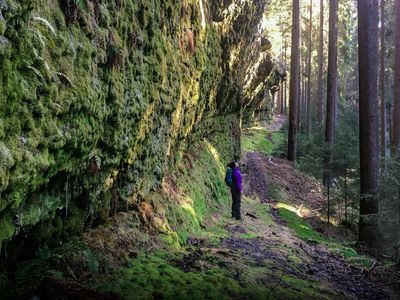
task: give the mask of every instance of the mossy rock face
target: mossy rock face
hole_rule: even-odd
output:
[[[238,106],[240,87],[235,85],[245,77],[243,63],[247,50],[263,11],[263,4],[240,0],[234,15],[223,22],[223,30],[210,22],[213,9],[220,9],[212,3],[208,5],[193,0],[179,1],[115,1],[90,2],[86,10],[75,6],[74,1],[22,1],[8,0],[0,9],[4,21],[0,19],[0,220],[3,229],[0,238],[0,245],[25,229],[34,228],[41,222],[49,222],[54,228],[36,236],[42,241],[45,236],[60,237],[71,234],[108,217],[110,211],[135,207],[138,196],[142,198],[157,190],[166,172],[170,173],[181,160],[186,147],[207,137],[221,147],[220,151],[227,161],[239,153],[240,125]],[[233,51],[237,68],[226,68]]]

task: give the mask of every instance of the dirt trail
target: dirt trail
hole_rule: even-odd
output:
[[[377,282],[373,280],[365,270],[353,268],[340,257],[330,252],[323,246],[317,245],[299,240],[292,231],[283,225],[278,215],[276,224],[281,224],[280,228],[275,228],[271,231],[265,230],[263,239],[253,241],[251,247],[239,239],[230,239],[224,242],[232,249],[253,248],[257,255],[267,255],[274,260],[277,266],[281,266],[283,273],[290,274],[312,283],[317,282],[321,283],[323,287],[329,287],[326,294],[329,298],[333,297],[351,299],[394,299]],[[247,154],[244,160],[244,178],[247,183],[244,187],[244,195],[251,198],[257,197],[262,203],[275,207],[275,200],[268,194],[267,189],[270,183],[280,186],[288,198],[293,200],[293,205],[299,205],[304,204],[311,208],[316,209],[321,207],[324,200],[320,184],[303,174],[298,174],[290,162],[280,159],[273,158],[260,153],[254,152]],[[303,262],[296,266],[285,264],[282,260],[282,250],[278,243],[282,243]],[[271,133],[280,129],[284,121],[284,117],[279,117],[272,125],[267,126],[267,130]],[[245,228],[255,221],[251,217],[241,225]],[[249,250],[246,255],[255,255]],[[244,210],[248,209],[244,205]]]

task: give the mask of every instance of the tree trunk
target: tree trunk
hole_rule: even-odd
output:
[[[313,14],[312,5],[313,4],[312,0],[310,0],[309,29],[309,36],[308,51],[307,72],[307,112],[306,131],[307,135],[309,135],[311,131],[311,106],[312,108],[311,101],[311,72],[312,44],[312,18]]]
[[[275,113],[279,113],[280,97],[280,89],[278,89],[275,93]]]
[[[394,9],[395,13],[395,40],[394,76],[394,91],[392,119],[393,124],[392,127],[392,154],[394,158],[398,153],[399,144],[400,136],[400,0],[395,0],[395,5]]]
[[[335,132],[335,114],[337,86],[337,23],[338,17],[337,13],[338,9],[338,0],[329,0],[329,34],[328,57],[327,91],[326,119],[325,136],[325,141],[327,146],[325,154],[325,162],[324,183],[326,186],[330,185],[330,170],[332,162],[332,151]]]
[[[387,127],[386,123],[387,123],[386,109],[385,88],[385,24],[384,20],[385,12],[384,14],[385,6],[385,0],[381,0],[380,11],[381,9],[381,20],[380,41],[381,45],[380,54],[380,87],[381,105],[380,109],[381,113],[381,155],[386,158],[387,146]]]
[[[292,161],[296,160],[297,152],[297,110],[297,106],[299,99],[299,72],[300,66],[299,55],[300,21],[300,17],[299,0],[293,0],[292,25],[292,36],[291,59],[291,77],[290,81],[289,118],[288,150],[288,159]]]
[[[324,38],[323,34],[324,24],[324,5],[323,7],[324,0],[320,0],[320,26],[319,41],[318,62],[318,78],[317,82],[318,88],[317,97],[318,117],[318,121],[320,125],[322,125],[323,113],[323,68]]]
[[[282,81],[281,84],[281,93],[280,114],[282,115],[284,112],[284,86],[285,88],[284,83],[284,81]]]
[[[358,0],[358,11],[359,17],[358,21],[359,49],[359,93],[360,145],[360,179],[361,183],[360,198],[360,214],[358,243],[369,247],[371,254],[376,255],[379,253],[379,249],[380,241],[378,229],[379,218],[378,187],[379,163],[379,139],[378,134],[379,130],[378,109],[378,67],[379,63],[378,30],[378,19],[379,13],[378,0]]]
[[[288,81],[286,76],[284,83],[284,106],[283,110],[286,115],[287,112],[287,81]],[[284,62],[285,68],[287,65],[287,45],[286,38],[285,36],[284,47]]]

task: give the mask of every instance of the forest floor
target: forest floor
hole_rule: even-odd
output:
[[[66,261],[72,280],[58,279],[56,274],[43,282],[38,295],[39,299],[57,299],[59,294],[65,299],[279,299],[398,299],[392,288],[387,286],[390,280],[398,281],[398,275],[389,262],[378,262],[372,258],[358,253],[353,247],[354,236],[336,223],[334,217],[329,229],[322,213],[325,206],[324,189],[317,180],[299,171],[287,160],[271,155],[275,134],[286,120],[278,115],[272,125],[263,125],[245,130],[242,137],[243,150],[241,166],[244,182],[244,190],[242,198],[242,222],[230,218],[230,208],[226,207],[213,215],[201,231],[190,236],[186,247],[176,250],[151,250],[151,245],[145,253],[124,249],[126,257],[124,265],[106,270],[101,270],[95,256],[107,253],[116,257],[117,247],[109,250],[106,239],[119,232],[119,227],[101,228],[97,231],[109,231],[98,234],[94,231],[88,235],[97,246],[95,253],[83,252],[88,265],[85,271],[79,272],[79,263],[74,267]],[[126,222],[120,218],[121,226],[126,226]],[[134,235],[128,233],[121,240]]]
[[[97,290],[117,292],[122,298],[214,299],[398,299],[396,295],[379,280],[377,274],[382,274],[391,270],[389,265],[378,263],[375,259],[358,253],[352,248],[354,236],[333,221],[329,229],[321,212],[326,205],[323,187],[316,179],[300,172],[287,160],[271,156],[274,135],[283,125],[285,118],[278,116],[271,125],[264,124],[244,131],[242,138],[243,151],[241,165],[244,182],[244,191],[242,199],[242,211],[243,221],[236,221],[230,217],[230,211],[228,207],[211,217],[212,222],[206,225],[202,233],[191,236],[187,248],[172,255],[161,252],[158,256],[140,255],[130,269],[122,269],[104,282],[97,282],[93,285]]]

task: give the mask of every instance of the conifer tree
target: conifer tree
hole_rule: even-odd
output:
[[[289,119],[288,151],[288,159],[292,161],[296,159],[297,153],[297,147],[296,143],[298,127],[297,126],[298,122],[297,117],[298,112],[299,92],[300,61],[299,53],[300,23],[300,9],[299,0],[293,0],[292,14],[292,34],[291,57],[291,76],[290,80]]]
[[[378,189],[379,161],[379,152],[378,131],[379,127],[378,116],[378,67],[379,63],[378,38],[378,19],[379,13],[378,0],[358,0],[358,22],[359,50],[359,111],[360,133],[360,210],[359,231],[358,240],[359,244],[367,245],[373,255],[379,252],[380,241],[378,224],[379,220]]]

